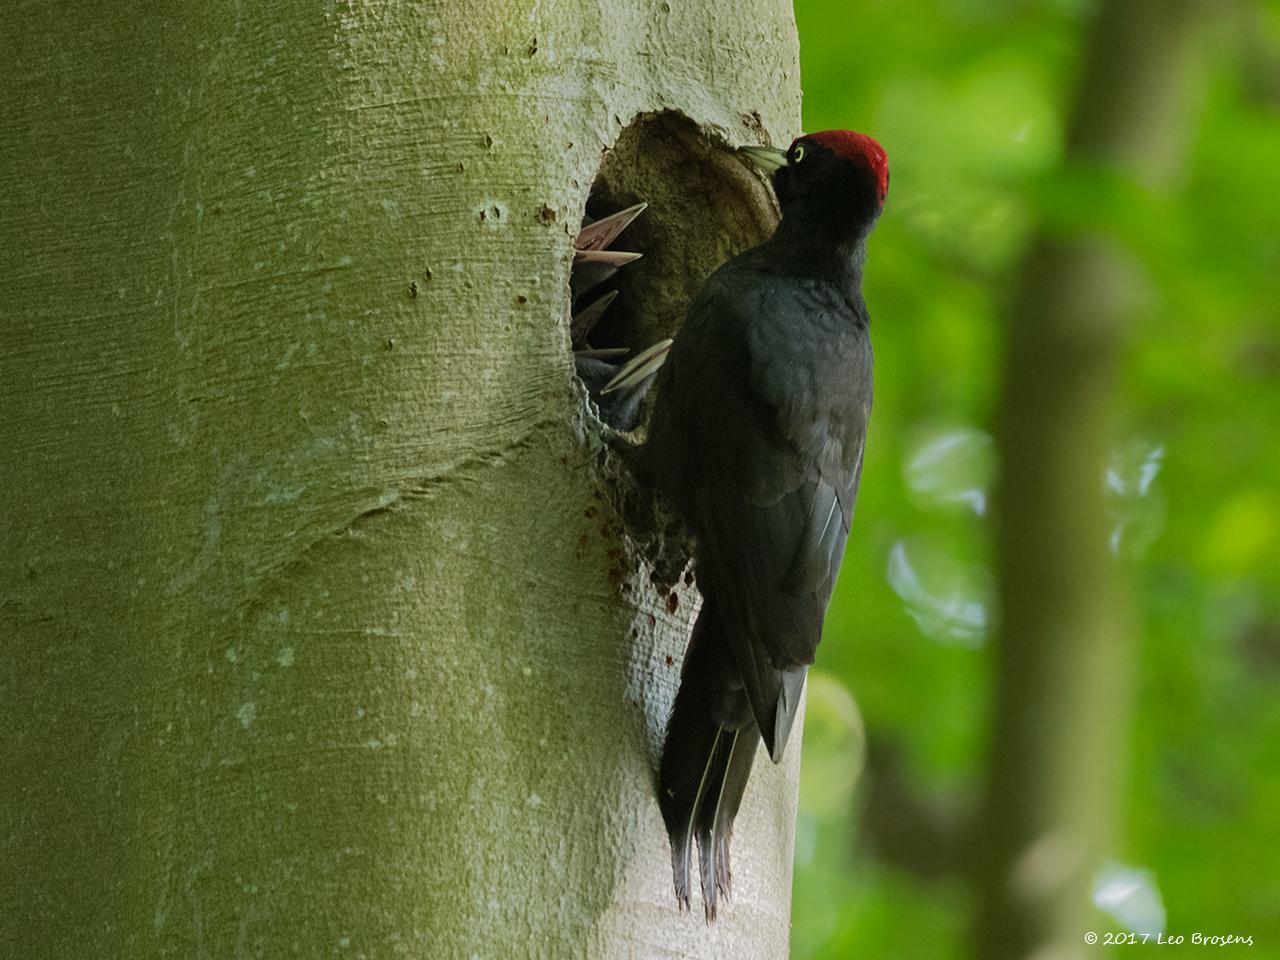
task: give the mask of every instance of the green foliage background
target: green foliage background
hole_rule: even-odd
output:
[[[1144,870],[1164,907],[1166,936],[1185,935],[1189,945],[1160,954],[1195,955],[1190,934],[1253,936],[1252,956],[1280,956],[1280,270],[1280,6],[1272,3],[1206,3],[1185,110],[1188,161],[1169,188],[1151,192],[1113,175],[1062,172],[1059,165],[1086,25],[1096,6],[1081,0],[860,0],[797,0],[807,131],[846,126],[875,134],[891,155],[892,183],[887,211],[872,240],[866,288],[877,355],[877,400],[854,531],[810,690],[794,892],[793,955],[800,960],[857,955],[938,960],[969,955],[969,853],[959,838],[983,786],[991,645],[953,627],[983,604],[990,619],[987,515],[974,509],[976,491],[989,488],[990,452],[977,431],[989,430],[1000,359],[1000,314],[1029,231],[1042,220],[1062,229],[1097,229],[1112,238],[1145,279],[1132,323],[1116,439],[1119,474],[1135,484],[1145,462],[1146,492],[1113,501],[1124,532],[1118,570],[1132,587],[1139,652],[1129,729],[1115,731],[1129,756],[1123,823],[1111,859]],[[912,487],[906,464],[937,436],[965,436],[967,456],[944,458],[924,479],[965,496],[947,499]],[[887,574],[896,548],[911,561],[920,590],[895,589]],[[927,635],[911,613],[953,623]],[[1123,929],[1126,924],[1099,911],[1096,930]]]

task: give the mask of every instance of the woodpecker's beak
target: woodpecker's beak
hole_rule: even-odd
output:
[[[786,152],[778,148],[763,146],[746,146],[739,149],[739,153],[745,157],[750,163],[767,175],[771,175],[787,163]]]

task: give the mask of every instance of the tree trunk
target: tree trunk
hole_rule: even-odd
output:
[[[1089,883],[1110,837],[1127,737],[1128,669],[1133,647],[1108,550],[1102,479],[1111,436],[1115,373],[1123,345],[1132,276],[1102,232],[1066,237],[1043,231],[1025,259],[1019,289],[1009,313],[999,431],[1001,488],[998,500],[997,556],[1000,575],[1000,628],[991,768],[982,838],[984,846],[975,954],[983,959],[1092,956],[1088,941]],[[1150,186],[1165,177],[1176,162],[1185,103],[1183,78],[1191,20],[1188,0],[1114,0],[1104,5],[1091,33],[1067,153],[1068,167],[1101,166]]]
[[[647,254],[613,336],[675,329],[695,273],[760,238],[772,215],[763,190],[716,144],[788,140],[799,124],[797,44],[788,2],[741,0],[730,17],[714,2],[378,4],[219,1],[164,9],[118,4],[79,17],[56,5],[11,1],[0,15],[0,230],[8,264],[1,275],[0,631],[9,654],[1,678],[0,955],[18,957],[779,957],[787,953],[796,748],[781,769],[760,761],[735,835],[736,899],[714,927],[676,909],[651,774],[697,596],[688,586],[660,590],[615,509],[617,476],[573,372],[567,329],[572,243],[605,149],[632,138],[596,199],[605,205],[645,186]]]

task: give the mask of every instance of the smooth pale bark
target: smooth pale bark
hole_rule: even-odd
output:
[[[798,44],[785,0],[709,2],[242,3],[169,5],[6,3],[0,15],[0,239],[6,262],[0,274],[0,635],[5,641],[0,683],[0,955],[16,957],[782,957],[787,951],[796,764],[759,763],[735,836],[736,898],[714,928],[676,909],[651,772],[697,594],[658,592],[618,518],[593,423],[574,379],[566,330],[571,243],[603,152],[637,114],[678,110],[723,143],[786,141],[799,126]],[[715,256],[759,237],[709,236]],[[767,220],[759,195],[730,198]]]
[[[1131,306],[1132,272],[1101,235],[1055,236],[1046,232],[1036,239],[1022,266],[1021,283],[1009,312],[999,430],[1001,482],[996,545],[1000,577],[1000,623],[991,768],[982,833],[983,852],[974,956],[985,958],[1083,958],[1102,948],[1087,944],[1090,881],[1107,845],[1114,822],[1128,731],[1129,666],[1134,646],[1108,544],[1102,482],[1116,396],[1114,384]],[[1184,76],[1191,33],[1191,4],[1182,0],[1114,0],[1104,5],[1090,35],[1067,153],[1068,166],[1098,165],[1147,185],[1157,183],[1176,167],[1187,103]]]

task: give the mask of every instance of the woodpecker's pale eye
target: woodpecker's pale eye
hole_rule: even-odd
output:
[[[805,155],[805,148],[803,144],[797,144],[793,149],[791,157],[791,161],[794,163],[798,163],[802,161]]]

